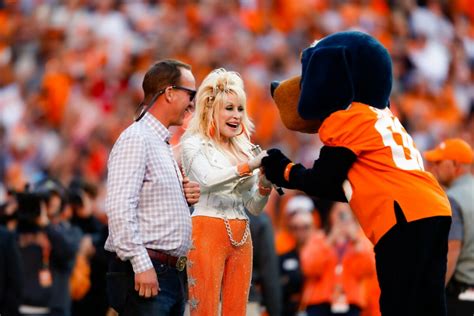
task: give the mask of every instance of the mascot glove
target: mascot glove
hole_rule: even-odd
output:
[[[262,163],[262,159],[267,156],[267,150],[266,152],[265,150],[261,152],[256,156],[248,161],[248,164],[251,171],[256,170],[254,169],[260,168]]]
[[[288,187],[287,183],[284,179],[284,172],[287,165],[293,161],[288,158],[278,149],[271,149],[267,152],[269,156],[262,158],[262,165],[264,168],[264,172],[267,179],[278,186],[283,186]]]

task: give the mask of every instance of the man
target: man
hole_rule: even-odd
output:
[[[447,188],[447,194],[451,202],[453,217],[448,244],[448,259],[446,276],[448,315],[471,315],[474,310],[474,189],[474,176],[469,172],[474,159],[472,148],[464,141],[460,139],[447,139],[432,150],[425,152],[426,161],[433,162],[432,170],[439,182]]]
[[[52,278],[51,299],[49,304],[50,310],[50,315],[67,316],[71,315],[72,300],[70,290],[70,279],[83,234],[79,228],[71,223],[72,216],[70,207],[67,202],[66,190],[57,180],[46,178],[35,185],[36,190],[45,201],[46,211],[49,222],[45,229],[52,246],[51,259],[50,265]]]
[[[107,276],[109,303],[122,315],[183,315],[185,300],[185,276],[186,254],[191,244],[191,220],[188,206],[197,202],[200,195],[199,186],[182,177],[168,142],[170,136],[169,127],[182,125],[185,115],[194,109],[195,81],[190,66],[175,60],[162,60],[153,65],[145,75],[142,86],[144,93],[143,109],[133,124],[122,133],[111,151],[108,163],[108,173],[106,207],[109,223],[109,235],[104,248],[110,252],[109,272]]]
[[[301,259],[300,254],[302,248],[316,230],[314,218],[315,207],[311,198],[303,195],[298,195],[289,199],[285,207],[285,213],[287,226],[286,229],[278,234],[280,244],[279,248],[282,250],[279,254],[279,263],[281,276],[280,280],[282,292],[283,308],[283,315],[290,316],[297,315],[301,305],[303,290],[304,278],[301,266]],[[285,242],[287,246],[283,245]]]
[[[253,247],[253,258],[252,277],[249,298],[249,302],[247,306],[247,315],[251,316],[261,315],[261,307],[265,307],[266,312],[270,316],[278,316],[282,314],[281,297],[281,291],[279,282],[278,259],[275,251],[274,240],[274,233],[270,217],[264,212],[257,216],[253,215],[249,212],[247,212],[250,222],[250,228]]]
[[[0,261],[0,315],[11,316],[19,315],[18,310],[21,299],[24,282],[24,274],[22,270],[21,259],[17,242],[14,235],[3,227],[0,225],[0,253],[5,254],[1,256]]]

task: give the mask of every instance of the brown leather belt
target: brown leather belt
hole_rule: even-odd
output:
[[[160,262],[168,265],[172,267],[177,267],[175,268],[179,271],[183,271],[185,269],[187,261],[187,257],[185,256],[175,257],[158,250],[149,249],[147,248],[148,255],[149,255],[151,259],[156,260]]]

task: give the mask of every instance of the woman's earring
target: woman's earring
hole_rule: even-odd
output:
[[[215,135],[215,125],[213,121],[212,121],[210,125],[209,131],[209,135],[212,139]]]

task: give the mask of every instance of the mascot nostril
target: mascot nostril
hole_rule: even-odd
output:
[[[280,82],[278,81],[272,81],[270,86],[272,87],[270,87],[271,93],[272,98],[274,95],[275,90],[277,89],[280,84]]]
[[[433,176],[424,170],[422,158],[411,137],[390,110],[389,99],[392,86],[392,65],[389,53],[378,40],[365,33],[352,31],[335,33],[326,37],[304,50],[301,56],[301,75],[271,84],[271,92],[283,123],[287,128],[298,132],[317,133],[324,146],[320,149],[319,157],[311,168],[293,162],[277,149],[268,149],[268,155],[262,161],[266,178],[278,186],[303,191],[309,195],[328,200],[348,202],[365,234],[375,244],[377,273],[383,299],[380,306],[383,315],[434,315],[445,316],[445,302],[444,273],[446,266],[448,235],[451,219],[451,209],[446,195]],[[409,293],[424,293],[414,299]],[[426,263],[430,264],[430,269],[426,269]]]

